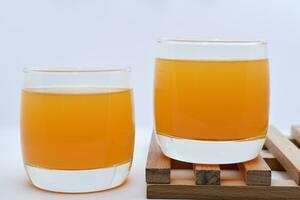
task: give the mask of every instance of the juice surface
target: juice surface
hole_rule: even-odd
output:
[[[192,139],[216,141],[223,141],[260,138],[265,136],[268,128],[269,100],[269,77],[268,60],[232,61],[197,61],[158,59],[156,61],[154,101],[155,121],[156,131],[160,134],[181,138]]]
[[[24,162],[28,165],[45,168],[70,170],[93,169],[107,167],[131,161],[133,152],[134,142],[134,126],[132,106],[132,91],[128,89],[88,88],[77,88],[53,88],[23,89],[22,94],[21,134]]]

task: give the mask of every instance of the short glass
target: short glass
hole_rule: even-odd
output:
[[[42,189],[56,192],[73,193],[91,192],[103,190],[118,186],[125,181],[130,170],[133,155],[134,141],[134,124],[132,90],[129,83],[129,68],[101,67],[50,67],[48,68],[32,68],[24,70],[24,86],[22,91],[21,120],[21,138],[23,158],[26,171],[33,185]]]
[[[224,41],[216,40],[208,41],[177,39],[168,39],[159,41],[156,62],[154,94],[155,129],[159,144],[164,154],[174,159],[188,162],[208,164],[217,164],[236,163],[253,159],[258,155],[264,143],[268,128],[269,100],[269,72],[267,52],[267,43],[259,41]]]

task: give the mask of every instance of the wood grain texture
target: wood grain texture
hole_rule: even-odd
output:
[[[272,187],[268,186],[224,186],[202,185],[183,185],[179,184],[161,185],[157,185],[147,185],[147,198],[152,199],[168,199],[166,198],[175,199],[188,199],[223,200],[271,200],[269,199],[276,200],[299,200],[300,196],[300,191],[299,187],[291,186],[290,187],[284,186],[276,186]]]
[[[238,165],[241,172],[244,178],[247,185],[267,186],[270,186],[271,184],[271,169],[261,156],[259,156],[254,159],[246,162],[240,163]]]
[[[170,173],[171,163],[170,158],[166,157],[161,151],[156,141],[155,134],[153,134],[152,137],[149,149],[146,167],[146,182],[149,184],[155,184],[153,183],[160,184],[166,184],[170,183]]]
[[[268,134],[265,146],[270,152],[267,151],[261,152],[260,156],[253,160],[244,163],[224,165],[203,165],[187,163],[179,161],[172,160],[163,155],[153,135],[149,151],[146,169],[147,193],[147,198],[154,199],[182,199],[233,200],[270,200],[268,199],[277,200],[293,200],[300,199],[300,187],[296,184],[299,184],[300,170],[300,151],[294,143],[299,144],[295,139],[291,141],[280,133],[275,127],[271,127]],[[294,180],[289,179],[285,180],[271,180],[271,170],[287,171]],[[171,169],[180,169],[191,170],[194,168],[195,177],[190,174],[187,176],[170,176]],[[204,185],[196,185],[198,184],[206,184]]]
[[[299,186],[300,182],[300,152],[298,148],[287,138],[281,134],[279,130],[273,126],[271,126],[269,130],[265,144],[269,151],[273,152],[272,153],[277,159],[280,163],[295,181]]]
[[[221,175],[220,166],[218,165],[208,165],[198,164],[194,164],[195,183],[198,185],[220,185],[220,173]]]

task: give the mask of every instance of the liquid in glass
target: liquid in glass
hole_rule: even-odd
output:
[[[134,142],[134,124],[132,92],[129,82],[129,72],[128,68],[100,67],[45,67],[25,69],[24,84],[21,94],[21,140],[24,166],[29,178],[34,186],[44,190],[67,193],[80,193],[100,191],[116,187],[125,182],[130,170],[133,156]]]
[[[164,40],[159,42],[155,71],[154,96],[155,129],[159,144],[164,154],[174,159],[193,163],[216,164],[235,163],[253,159],[257,156],[263,145],[268,130],[269,98],[269,69],[265,43],[253,41],[208,41],[186,40]]]

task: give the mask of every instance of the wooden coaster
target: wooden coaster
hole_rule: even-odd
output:
[[[245,199],[249,200],[256,199],[260,200],[275,199],[300,199],[300,152],[298,147],[300,143],[300,126],[293,126],[292,131],[293,139],[289,139],[281,134],[279,130],[271,125],[265,144],[265,150],[258,157],[253,160],[238,164],[220,165],[207,165],[187,163],[171,159],[165,156],[161,151],[157,143],[153,134],[151,143],[149,149],[146,170],[147,194],[147,198],[154,199],[199,199],[214,200],[219,199],[226,200]],[[273,179],[271,175],[275,171],[285,172],[292,178],[288,179]],[[176,170],[182,170],[194,175],[184,175],[180,177],[175,177],[171,174],[176,174]]]

